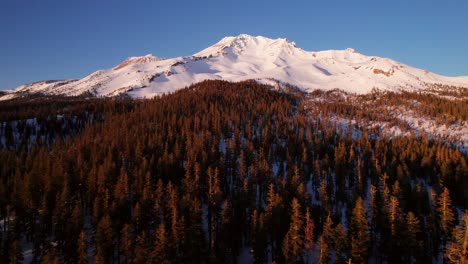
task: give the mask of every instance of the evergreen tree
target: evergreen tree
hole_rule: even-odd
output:
[[[347,235],[347,231],[341,223],[340,223],[335,227],[334,232],[334,237],[335,247],[336,259],[338,263],[345,263],[348,258],[347,253],[349,246]]]
[[[109,263],[113,252],[113,231],[111,225],[111,221],[110,216],[106,214],[99,222],[97,228],[95,239],[95,243],[97,256],[98,260],[104,263]]]
[[[148,258],[150,255],[147,238],[144,232],[143,232],[136,237],[135,246],[135,256],[133,260],[132,261],[137,264],[144,264],[148,262]],[[166,259],[169,259],[169,257],[166,257]],[[176,255],[172,256],[171,257],[176,257],[174,256]]]
[[[131,233],[130,229],[131,229],[129,224],[125,224],[122,229],[120,233],[120,239],[119,252],[125,260],[126,261],[132,259],[132,242]]]
[[[217,236],[218,225],[219,215],[219,211],[222,199],[222,195],[220,187],[219,176],[219,172],[218,168],[213,169],[210,167],[207,171],[208,180],[207,178],[208,186],[208,200],[209,204],[208,209],[209,244],[210,249],[213,250],[216,244]]]
[[[291,206],[291,216],[289,229],[283,242],[283,252],[286,262],[293,262],[300,261],[302,257],[303,243],[303,234],[302,225],[303,223],[300,210],[300,205],[297,199],[293,198]]]
[[[165,229],[164,224],[160,224],[157,229],[155,233],[153,250],[151,252],[151,262],[156,263],[169,263],[169,256],[167,253],[167,243],[168,243]]]
[[[86,237],[84,230],[83,229],[80,233],[78,245],[78,256],[77,263],[80,264],[87,264],[88,262],[88,248],[87,244]]]
[[[319,237],[318,242],[319,253],[318,258],[318,263],[322,264],[324,263],[328,263],[330,259],[330,251],[329,244],[328,240],[327,242],[325,237],[323,234]]]
[[[308,206],[306,209],[305,219],[304,238],[304,248],[306,252],[306,263],[309,263],[309,258],[311,257],[314,247],[314,240],[313,242],[314,234],[314,223],[312,218],[311,217],[310,212]]]
[[[446,237],[447,236],[449,235],[453,226],[453,223],[455,219],[455,217],[454,213],[452,209],[450,194],[449,190],[445,186],[444,190],[439,197],[438,204],[438,210],[442,229]]]
[[[392,237],[398,236],[397,235],[397,231],[399,218],[400,214],[399,203],[398,199],[394,196],[391,196],[390,199],[390,203],[388,207],[389,208],[388,215],[389,213],[389,218],[391,233]]]
[[[351,220],[350,224],[351,242],[351,249],[352,259],[354,263],[367,263],[369,247],[370,237],[367,217],[366,212],[362,198],[358,197],[354,208],[352,212]]]
[[[271,259],[275,259],[277,250],[277,241],[280,236],[282,224],[282,220],[284,212],[282,203],[282,199],[280,195],[275,191],[275,185],[272,181],[269,186],[267,194],[267,206],[265,209],[265,219],[269,234],[270,238],[271,254]]]
[[[452,241],[447,244],[446,251],[446,255],[449,260],[453,263],[468,263],[468,210],[465,211],[461,219],[461,223],[455,228],[453,236]]]
[[[223,263],[235,262],[235,240],[232,238],[235,237],[232,229],[233,225],[232,220],[232,207],[227,199],[224,203],[223,208],[221,213],[220,238],[220,253],[218,259],[223,259]]]
[[[407,216],[406,217],[406,236],[405,251],[407,251],[407,257],[405,261],[407,262],[411,262],[416,261],[420,253],[420,248],[421,244],[419,240],[418,239],[418,235],[420,232],[420,223],[419,219],[415,216],[413,212],[408,212]]]

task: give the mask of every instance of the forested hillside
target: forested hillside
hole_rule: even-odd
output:
[[[466,100],[450,104],[448,100],[418,93],[375,93],[365,96],[348,97],[337,92],[305,94],[292,88],[276,91],[252,81],[233,83],[221,81],[206,81],[168,95],[149,100],[133,100],[125,98],[90,99],[82,98],[25,98],[0,104],[0,263],[17,263],[23,261],[38,263],[316,263],[426,263],[448,261],[459,263],[468,263],[468,156],[454,144],[424,133],[412,133],[390,136],[374,124],[393,124],[409,131],[411,126],[390,114],[403,107],[418,114],[444,120],[447,126],[468,121]]]

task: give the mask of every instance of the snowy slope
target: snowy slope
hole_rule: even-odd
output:
[[[363,55],[352,49],[319,51],[305,51],[286,39],[273,39],[242,34],[234,37],[226,37],[217,43],[193,55],[167,59],[161,59],[151,55],[140,57],[131,57],[112,69],[100,70],[82,79],[75,80],[39,82],[21,86],[0,99],[11,98],[20,93],[36,93],[74,95],[89,93],[100,96],[112,96],[126,93],[134,97],[151,97],[176,90],[207,79],[220,79],[232,81],[255,79],[264,83],[274,84],[278,82],[291,84],[307,91],[318,89],[328,90],[337,88],[349,92],[364,94],[375,88],[386,90],[420,89],[431,83],[468,87],[468,77],[446,77],[399,63],[390,59]]]

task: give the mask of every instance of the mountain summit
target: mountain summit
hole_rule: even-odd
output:
[[[306,51],[296,46],[294,42],[281,38],[277,39],[241,34],[242,35],[225,37],[213,45],[193,55],[166,59],[161,59],[151,55],[140,57],[131,57],[111,69],[100,70],[82,79],[59,81],[43,81],[18,87],[0,99],[8,99],[24,93],[37,93],[61,95],[77,95],[89,93],[99,96],[112,96],[122,94],[127,94],[133,97],[150,97],[174,91],[207,79],[221,79],[231,81],[254,79],[260,82],[275,85],[282,83],[293,85],[305,91],[340,89],[351,93],[365,94],[376,88],[386,90],[419,90],[436,83],[446,85],[468,87],[468,77],[447,77],[409,66],[387,58],[363,55],[350,48],[343,50]]]
[[[286,39],[270,39],[265,37],[259,36],[256,37],[244,34],[240,35],[235,37],[232,36],[224,38],[217,43],[193,55],[196,57],[201,57],[214,56],[224,54],[240,55],[244,53],[254,52],[258,54],[261,50],[261,52],[268,53],[271,57],[283,51],[287,52],[293,50],[297,48],[295,43],[291,42]]]

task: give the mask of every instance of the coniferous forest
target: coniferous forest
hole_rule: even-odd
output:
[[[0,103],[0,263],[184,263],[468,263],[468,155],[450,143],[421,133],[391,138],[377,128],[361,125],[360,120],[381,119],[406,127],[376,110],[376,104],[403,105],[409,101],[419,101],[416,111],[439,118],[448,123],[468,121],[467,101],[451,102],[445,98],[415,93],[376,93],[356,98],[373,104],[352,103],[331,93],[320,92],[304,94],[292,88],[278,90],[250,81],[235,83],[220,81],[205,81],[174,93],[149,100],[135,100],[127,98],[87,98],[29,97]],[[335,116],[354,119],[355,123],[338,122]]]

